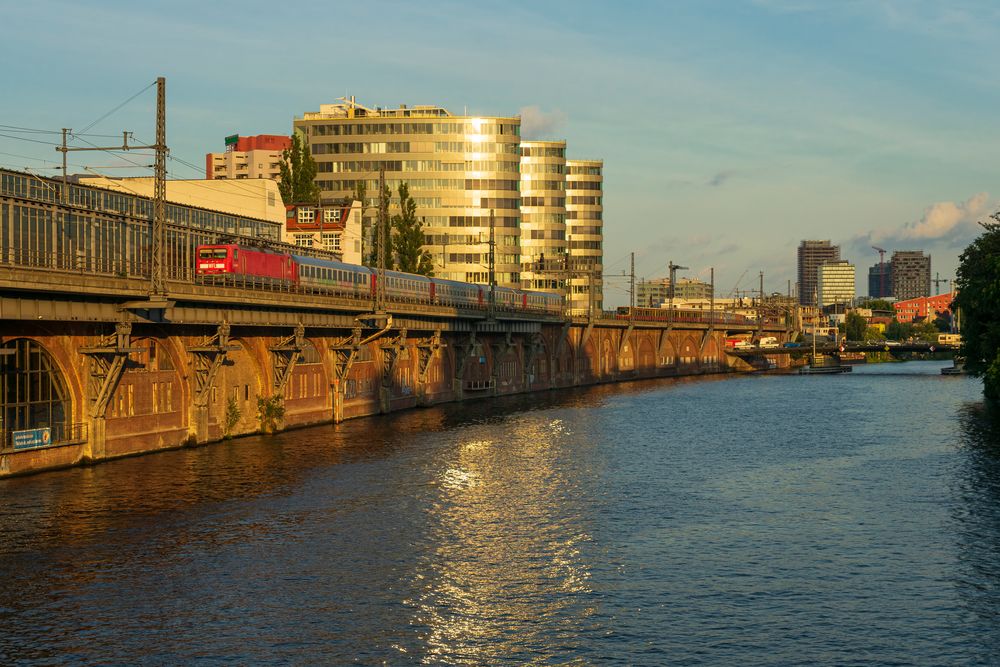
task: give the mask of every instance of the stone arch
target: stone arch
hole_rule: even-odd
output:
[[[535,383],[543,383],[547,385],[551,384],[554,378],[554,371],[547,342],[543,337],[539,337],[538,342],[538,348],[534,356],[532,365],[524,370],[529,375],[528,388]],[[530,340],[527,344],[531,344]]]
[[[493,366],[494,371],[493,375],[496,379],[498,390],[509,392],[520,386],[523,376],[523,359],[521,354],[522,348],[513,344],[500,355],[494,355]]]
[[[38,340],[27,336],[6,339],[0,346],[0,407],[0,449],[13,448],[12,433],[18,431],[49,428],[49,443],[69,442],[81,436],[74,430],[74,396],[67,381],[68,375],[48,348]]]
[[[303,342],[301,355],[286,385],[284,397],[288,409],[322,409],[325,403],[330,382],[328,370],[323,362],[324,356],[323,352],[325,345],[323,340],[306,338]],[[290,401],[298,405],[289,405]]]

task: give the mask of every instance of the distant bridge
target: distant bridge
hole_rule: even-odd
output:
[[[960,347],[955,345],[920,342],[893,343],[889,344],[857,343],[850,342],[845,345],[827,344],[816,346],[815,352],[836,357],[845,353],[888,352],[894,354],[904,352],[932,353],[937,352],[956,352]],[[814,349],[810,346],[785,347],[787,346],[773,347],[727,348],[726,353],[733,356],[743,358],[751,358],[763,355],[780,355],[811,354]]]

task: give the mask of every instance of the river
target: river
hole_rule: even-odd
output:
[[[821,377],[767,375],[650,381],[444,406],[113,462],[0,482],[0,664],[497,664],[778,665],[801,664],[929,665],[998,664],[1000,653],[1000,430],[982,415],[980,382],[972,378],[940,376],[941,361],[859,366],[851,375]]]

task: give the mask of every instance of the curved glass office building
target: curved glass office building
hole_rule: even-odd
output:
[[[491,210],[494,214],[496,278],[498,285],[520,287],[520,164],[521,156],[520,117],[455,116],[439,106],[419,106],[388,109],[362,107],[349,98],[294,119],[294,131],[304,138],[318,166],[317,180],[324,199],[352,198],[360,181],[366,186],[366,219],[373,219],[377,211],[379,168],[384,169],[386,182],[392,192],[391,214],[398,210],[398,184],[407,182],[427,241],[426,248],[433,256],[436,277],[487,284]]]

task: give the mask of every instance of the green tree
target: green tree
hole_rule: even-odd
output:
[[[315,161],[311,155],[308,146],[303,145],[298,135],[294,133],[291,138],[292,144],[290,148],[284,150],[279,165],[280,178],[279,191],[285,204],[290,205],[298,203],[318,203],[320,190],[315,181],[317,170]]]
[[[883,311],[893,313],[894,309],[892,305],[889,301],[882,299],[870,299],[861,303],[859,307],[868,308],[874,311]]]
[[[384,235],[389,238],[390,252],[386,253],[385,261],[387,270],[392,270],[395,265],[392,251],[391,230],[392,220],[389,216],[388,211],[391,200],[391,191],[387,184],[383,189],[374,219],[369,223],[371,227],[369,248],[367,254],[363,255],[363,261],[365,265],[373,268],[378,267],[380,247],[380,237],[378,231],[380,216],[379,212],[384,205],[386,219],[384,229]]]
[[[886,338],[890,340],[901,340],[910,337],[912,334],[913,325],[909,323],[901,323],[896,319],[894,317],[886,329]]]
[[[407,183],[401,183],[398,188],[400,212],[392,218],[393,233],[392,240],[392,248],[396,266],[400,271],[428,276],[433,276],[433,264],[431,254],[423,248],[425,241],[422,224],[417,218],[415,201],[410,197]]]
[[[983,378],[985,396],[994,404],[1000,403],[1000,306],[1000,223],[982,223],[986,231],[968,246],[961,255],[956,282],[958,293],[954,303],[960,311],[962,320],[962,344],[960,353],[965,359],[965,368],[974,375]]]
[[[867,326],[867,322],[864,317],[853,311],[846,315],[846,334],[847,340],[854,341],[860,341],[864,339],[865,333]]]
[[[278,423],[284,418],[285,410],[283,403],[283,397],[280,395],[275,395],[268,397],[258,396],[257,400],[258,406],[258,418],[262,432],[270,434],[278,430]]]

